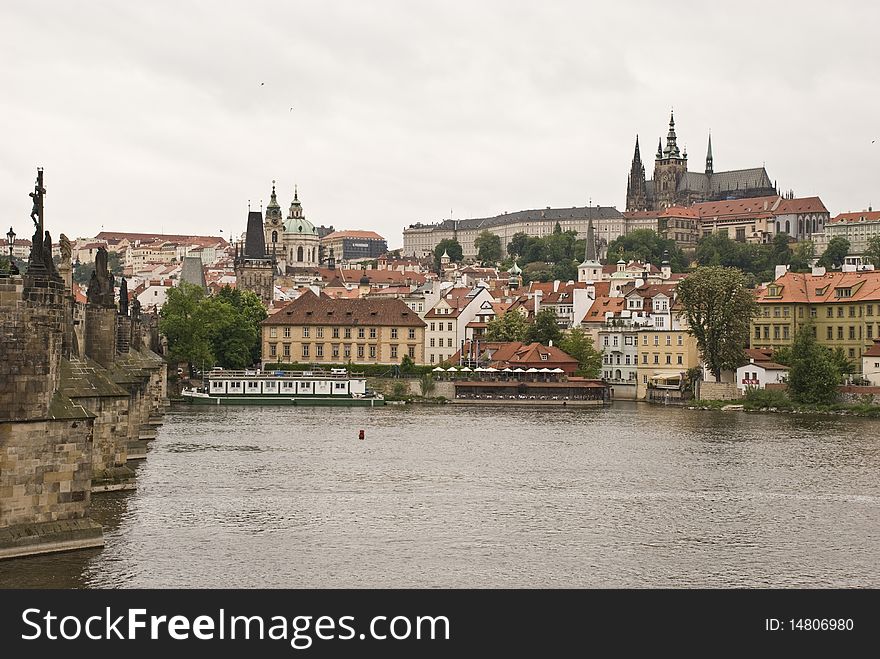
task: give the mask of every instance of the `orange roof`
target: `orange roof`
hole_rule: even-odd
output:
[[[583,322],[604,322],[605,314],[610,312],[615,314],[624,309],[625,302],[625,298],[621,297],[613,297],[603,296],[595,299]]]
[[[827,213],[828,211],[818,196],[790,199],[783,198],[773,213],[776,215],[781,215],[795,213]]]
[[[771,358],[770,356],[771,350],[763,349],[747,348],[745,351],[745,355],[747,359],[753,360],[756,362],[769,362]]]
[[[880,357],[880,339],[875,339],[874,343],[867,351],[863,353],[863,357]]]
[[[700,218],[732,216],[740,216],[771,211],[774,205],[780,198],[776,196],[761,197],[707,202],[698,203],[691,206],[692,210],[697,213]]]
[[[865,301],[880,301],[880,271],[863,271],[861,272],[833,272],[818,276],[807,273],[786,273],[771,283],[758,289],[756,297],[758,302],[767,304],[782,303],[843,303]],[[778,288],[778,294],[772,297],[769,293],[772,286]],[[838,289],[843,289],[847,292],[841,295]]]
[[[841,222],[880,221],[880,211],[862,211],[860,212],[841,213],[830,219],[830,222]]]

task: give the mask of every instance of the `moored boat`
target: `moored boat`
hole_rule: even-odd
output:
[[[288,405],[311,406],[360,406],[371,407],[385,405],[384,396],[367,389],[365,377],[349,373],[346,369],[332,369],[328,371],[306,371],[298,372],[228,371],[216,369],[204,375],[203,386],[183,390],[182,397],[193,404],[218,405]]]

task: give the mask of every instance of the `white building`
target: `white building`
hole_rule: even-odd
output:
[[[862,354],[862,375],[869,382],[871,386],[880,386],[880,339],[876,339],[874,345]]]
[[[824,232],[814,236],[814,240],[817,256],[821,254],[827,247],[831,239],[835,237],[842,237],[850,243],[850,253],[856,255],[861,254],[865,251],[868,241],[873,237],[880,236],[880,211],[873,211],[870,207],[867,211],[844,213],[839,214],[827,222],[824,227]]]
[[[425,335],[425,346],[426,364],[438,364],[448,359],[460,349],[468,335],[467,325],[473,321],[481,310],[483,302],[491,302],[495,300],[485,288],[477,287],[473,289],[463,288],[454,288],[445,293],[425,315],[424,320],[427,324]]]
[[[753,357],[749,363],[738,368],[736,372],[736,383],[739,390],[743,393],[749,388],[753,388],[764,389],[767,384],[773,384],[782,383],[786,381],[789,370],[787,366],[781,365],[768,360],[766,361],[756,361]]]

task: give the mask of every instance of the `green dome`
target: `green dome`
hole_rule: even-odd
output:
[[[317,235],[317,232],[313,224],[305,218],[296,218],[288,217],[284,224],[284,229],[286,233],[297,235]]]

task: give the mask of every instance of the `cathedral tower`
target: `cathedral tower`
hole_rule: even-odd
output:
[[[671,112],[666,144],[665,148],[658,147],[653,180],[654,210],[660,210],[687,202],[680,199],[678,193],[679,184],[687,171],[687,155],[681,153],[677,144],[674,117]]]
[[[247,290],[256,293],[268,308],[274,298],[275,259],[272,253],[268,252],[264,234],[264,223],[260,211],[248,211],[247,228],[244,244],[237,244],[234,262],[234,269],[236,277],[236,287],[241,290]],[[274,184],[272,198],[276,205],[274,190]],[[270,218],[269,211],[267,207],[267,222]]]
[[[638,135],[636,135],[635,149],[627,186],[626,210],[629,211],[649,210],[644,166],[640,154]]]

